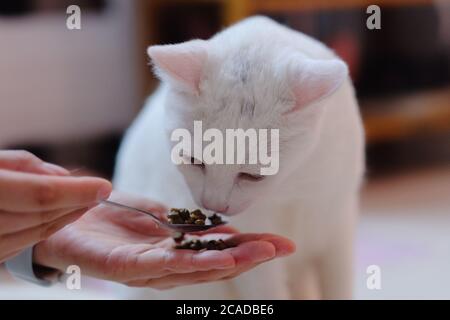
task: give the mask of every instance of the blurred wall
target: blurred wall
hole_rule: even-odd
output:
[[[14,17],[0,17],[0,147],[20,143],[56,143],[87,138],[122,130],[128,125],[135,114],[139,103],[139,83],[135,56],[136,42],[134,1],[106,1],[106,9],[98,13],[81,11],[82,30],[67,30],[66,25],[67,12],[61,10]]]

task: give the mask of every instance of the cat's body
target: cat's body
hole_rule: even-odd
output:
[[[232,190],[217,188],[205,172],[202,196],[196,195],[196,182],[202,179],[199,172],[181,172],[170,160],[171,147],[168,131],[178,127],[192,127],[192,120],[205,120],[205,126],[223,129],[229,127],[280,128],[280,172],[266,182],[243,183],[242,197],[252,198],[250,207],[231,213],[241,213],[232,217],[231,224],[244,232],[269,232],[286,236],[296,243],[297,251],[293,256],[267,263],[232,280],[163,291],[132,289],[133,296],[144,298],[199,298],[203,299],[240,298],[250,299],[267,298],[351,298],[351,285],[352,243],[358,208],[358,191],[364,169],[363,131],[352,85],[346,74],[330,79],[322,76],[342,70],[324,63],[324,72],[315,73],[322,65],[311,70],[304,67],[312,59],[337,61],[336,56],[322,44],[300,33],[289,30],[265,18],[255,17],[244,21],[220,33],[208,43],[208,61],[201,69],[201,74],[208,74],[203,78],[191,77],[187,85],[181,84],[183,94],[172,90],[180,84],[166,78],[173,76],[171,69],[167,74],[160,75],[165,81],[148,101],[142,113],[127,133],[119,154],[114,186],[120,190],[137,194],[160,201],[171,207],[197,208],[201,206],[206,189],[229,196],[226,200],[232,211],[242,200]],[[201,104],[211,104],[211,92],[220,92],[218,99],[231,94],[243,101],[251,83],[252,94],[258,98],[255,104],[256,115],[247,121],[232,119],[230,109],[222,115],[216,110],[212,113],[221,115],[214,122]],[[283,95],[295,86],[280,80],[282,73],[293,68],[289,61],[297,59],[297,54],[307,62],[301,62],[302,83],[316,83],[311,87],[301,86],[302,94],[294,102],[284,95],[280,102],[270,104],[270,92],[274,91],[271,74],[278,84],[277,95]],[[225,88],[229,83],[216,80],[222,76],[231,80],[237,73],[242,82],[241,87]],[[208,62],[219,58],[224,63],[218,74]],[[198,106],[199,110],[181,111],[186,101]],[[164,60],[149,52],[158,68],[164,68]],[[268,70],[260,64],[265,60],[276,63]],[[317,89],[321,92],[308,100],[308,93]],[[186,99],[186,93],[198,87],[199,91]],[[281,109],[276,113],[271,115],[270,107]],[[216,206],[224,205],[217,195]],[[233,102],[227,102],[228,109],[233,107]],[[238,68],[237,72],[223,73]],[[301,106],[300,99],[307,101]],[[183,82],[189,77],[181,76]]]

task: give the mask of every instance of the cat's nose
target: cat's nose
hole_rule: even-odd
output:
[[[212,204],[207,201],[202,201],[202,206],[207,210],[208,210],[219,213],[226,213],[229,208],[229,206],[227,205],[216,205]]]

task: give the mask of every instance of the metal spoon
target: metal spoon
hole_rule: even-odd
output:
[[[171,224],[167,222],[162,220],[154,214],[148,211],[137,208],[132,207],[119,203],[108,200],[101,200],[100,203],[110,206],[112,206],[124,209],[138,212],[143,213],[149,216],[155,220],[160,226],[169,230],[185,233],[197,232],[201,231],[205,231],[214,227],[216,227],[219,225],[206,225],[184,224]],[[227,224],[225,222],[220,225]]]

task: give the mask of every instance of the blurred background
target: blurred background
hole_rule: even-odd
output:
[[[82,168],[85,173],[111,178],[116,154],[122,134],[130,124],[157,83],[151,73],[145,51],[148,45],[158,43],[173,43],[195,38],[206,39],[227,25],[253,14],[263,14],[323,41],[348,63],[360,103],[366,131],[368,172],[362,194],[362,212],[358,229],[355,280],[355,297],[361,299],[404,298],[425,298],[450,299],[450,1],[414,0],[214,0],[83,0],[1,0],[0,8],[0,148],[24,148],[46,160],[74,169]],[[0,268],[0,298],[115,298],[104,283],[90,279],[83,282],[83,291],[70,291],[58,286],[52,289],[40,288],[14,280]],[[66,9],[71,3],[81,7],[81,30],[67,30],[66,25]],[[381,9],[381,30],[366,29],[366,7],[377,3]],[[383,281],[381,290],[369,290],[366,285],[368,265],[379,265]]]

